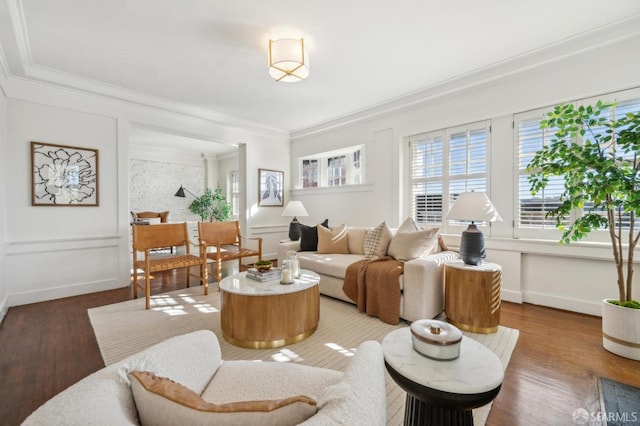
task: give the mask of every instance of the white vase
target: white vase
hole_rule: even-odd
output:
[[[614,304],[608,303],[608,299],[603,299],[602,323],[603,337],[603,347],[607,350],[617,355],[627,358],[640,361],[640,309],[634,309],[622,307]]]

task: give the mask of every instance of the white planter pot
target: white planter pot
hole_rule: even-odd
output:
[[[603,299],[602,325],[603,333],[603,345],[605,349],[617,355],[627,358],[640,361],[640,310],[622,307],[614,304],[608,303],[608,299]]]

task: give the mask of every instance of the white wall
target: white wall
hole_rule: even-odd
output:
[[[193,221],[199,220],[199,216],[195,215],[189,211],[188,207],[195,198],[187,192],[185,198],[175,197],[174,195],[181,185],[189,191],[198,196],[203,194],[206,178],[206,167],[205,160],[200,153],[154,148],[147,145],[132,145],[130,150],[129,171],[129,207],[132,212],[149,211],[170,211],[169,220],[174,222]]]
[[[597,315],[601,313],[600,300],[605,297],[617,296],[615,273],[608,250],[600,246],[579,245],[559,248],[555,242],[538,243],[513,239],[515,181],[513,168],[514,148],[513,114],[607,92],[640,86],[640,63],[633,53],[640,44],[640,36],[635,36],[600,45],[582,46],[583,51],[563,46],[565,53],[562,58],[536,63],[525,57],[518,72],[499,66],[492,70],[486,70],[485,82],[473,82],[469,76],[422,93],[423,101],[414,100],[413,104],[379,112],[356,122],[334,122],[292,135],[292,170],[296,171],[298,157],[365,142],[372,143],[372,150],[367,150],[368,177],[373,172],[373,180],[361,190],[345,189],[295,190],[294,195],[304,202],[313,222],[328,217],[331,224],[374,225],[385,219],[392,226],[397,226],[410,211],[409,202],[401,197],[407,193],[408,172],[405,166],[408,156],[406,138],[411,135],[467,123],[490,119],[492,126],[490,162],[490,197],[505,221],[493,224],[487,241],[488,259],[503,265],[503,298],[507,300],[532,302]],[[457,246],[459,235],[449,235],[446,241]],[[640,286],[636,281],[635,294],[640,294]]]
[[[0,261],[4,258],[4,285],[0,284],[7,297],[7,306],[17,305],[126,286],[130,283],[129,204],[129,165],[130,153],[129,130],[135,126],[168,130],[175,134],[229,144],[243,144],[247,146],[242,163],[253,164],[258,160],[252,158],[254,152],[261,152],[260,146],[269,146],[271,151],[288,152],[288,135],[259,127],[239,126],[219,122],[201,115],[197,116],[138,105],[58,87],[16,79],[5,80],[7,120],[7,137],[5,142],[0,134],[0,151],[6,148],[6,156],[12,160],[7,163],[6,176],[12,176],[11,185],[0,184],[0,202],[1,212],[6,215],[6,238],[0,226]],[[29,142],[33,140],[99,149],[100,160],[99,173],[100,206],[96,207],[33,207],[30,203],[30,165]],[[288,164],[288,157],[269,165],[284,169]],[[272,218],[258,215],[262,225],[269,224]],[[255,218],[249,217],[244,221],[250,227]],[[278,239],[287,236],[284,229]],[[2,189],[6,194],[6,202],[2,196]],[[247,185],[255,191],[254,183]],[[170,195],[171,201],[177,188]],[[275,245],[268,250],[275,252]]]

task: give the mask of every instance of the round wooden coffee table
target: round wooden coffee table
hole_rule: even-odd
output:
[[[308,337],[316,330],[319,319],[319,276],[312,271],[302,270],[300,278],[294,280],[293,284],[280,284],[279,280],[259,282],[246,277],[246,272],[238,273],[225,278],[220,282],[221,298],[221,325],[224,339],[234,345],[249,348],[259,349],[280,347],[301,341]]]

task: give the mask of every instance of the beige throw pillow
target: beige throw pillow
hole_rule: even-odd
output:
[[[369,259],[383,257],[387,255],[387,249],[393,235],[385,221],[372,230],[366,233],[364,240],[364,253],[366,258]]]
[[[318,243],[317,252],[321,254],[349,254],[347,228],[345,224],[336,227],[332,227],[329,229],[322,226],[318,226]]]
[[[397,231],[397,233],[407,232],[411,232],[420,231],[421,229],[416,223],[414,219],[411,217],[407,217],[403,223],[400,226]]]
[[[423,255],[431,252],[438,242],[438,228],[429,228],[431,229],[409,232],[397,232],[390,242],[388,249],[388,255],[389,255],[400,261],[406,261],[420,257]]]
[[[235,425],[254,424],[278,426],[283,425],[295,425],[304,421],[317,412],[317,405],[314,399],[304,396],[299,396],[278,400],[248,401],[220,404],[215,404],[205,401],[195,392],[169,379],[155,376],[152,372],[130,372],[131,388],[140,419],[142,425]]]

